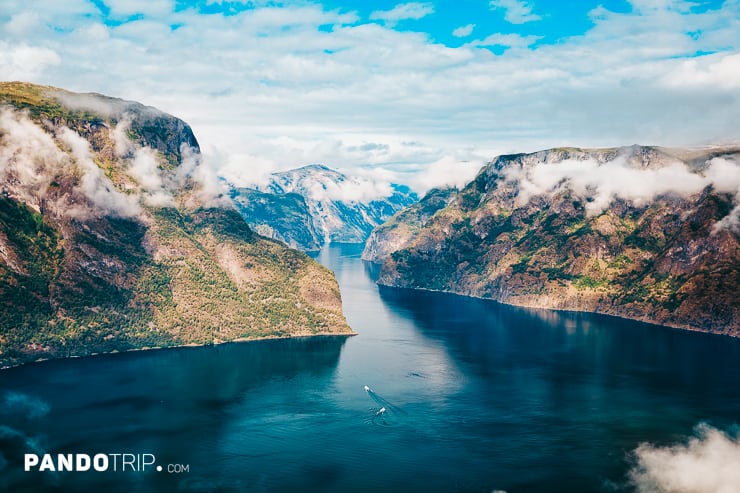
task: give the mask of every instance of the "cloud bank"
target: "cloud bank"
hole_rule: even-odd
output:
[[[697,426],[694,436],[685,443],[664,447],[647,444],[640,445],[634,453],[637,464],[630,472],[630,478],[638,493],[740,493],[740,440],[736,434],[728,434],[704,424]]]
[[[161,157],[154,149],[133,143],[127,136],[130,122],[125,118],[110,131],[117,160],[116,167],[127,176],[115,184],[98,164],[88,141],[72,129],[62,126],[49,133],[30,119],[27,113],[16,111],[8,107],[0,107],[0,190],[10,194],[38,211],[45,208],[53,213],[80,218],[101,215],[112,215],[120,217],[143,217],[142,205],[153,207],[176,207],[176,194],[188,190],[188,206],[227,206],[226,190],[213,167],[206,165],[200,153],[183,143],[181,150],[182,162],[172,171],[161,166]],[[52,187],[71,177],[77,177],[73,191],[80,195],[52,193]],[[79,196],[84,198],[90,203],[80,203]]]
[[[61,170],[64,154],[56,145],[51,136],[36,125],[25,115],[0,106],[0,186],[3,190],[12,185],[13,192],[22,200],[30,206],[38,210],[52,180],[56,173]]]
[[[98,211],[123,217],[133,217],[138,216],[142,213],[139,203],[139,197],[135,195],[130,195],[120,192],[93,160],[92,153],[88,141],[69,128],[62,128],[58,135],[62,142],[69,146],[76,163],[80,167],[81,175],[79,189],[92,203],[94,213]],[[83,217],[89,215],[90,211],[89,207],[79,207],[69,210],[71,214]]]
[[[316,201],[368,202],[390,196],[394,192],[389,181],[373,176],[366,176],[358,175],[348,176],[332,169],[327,169],[311,167],[272,175],[267,185],[256,188],[281,193],[290,193],[299,190],[309,198]]]
[[[554,194],[566,189],[581,197],[590,199],[585,204],[587,215],[592,216],[600,214],[616,199],[622,199],[640,206],[650,202],[660,195],[671,194],[686,197],[699,193],[710,185],[718,192],[737,194],[735,200],[740,202],[740,165],[736,162],[719,158],[713,158],[703,172],[693,172],[681,161],[666,162],[663,166],[651,168],[639,168],[629,164],[625,156],[610,161],[601,163],[594,159],[582,160],[565,160],[553,163],[539,162],[531,166],[507,168],[504,173],[505,180],[518,183],[517,206],[525,205],[532,197],[544,194]]]
[[[550,12],[538,1],[496,0],[487,5],[524,27],[495,26],[483,19],[455,19],[442,36],[414,29],[441,18],[444,5],[409,1],[388,10],[363,13],[329,8],[316,1],[250,2],[251,8],[210,15],[172,2],[111,2],[109,14],[85,0],[27,2],[7,0],[0,16],[0,73],[7,77],[139,100],[182,117],[192,125],[210,163],[212,154],[231,164],[229,174],[234,180],[319,162],[346,169],[379,165],[408,177],[442,160],[485,162],[496,154],[544,149],[558,146],[607,147],[639,143],[679,147],[737,140],[740,126],[740,44],[740,3],[730,2],[697,8],[691,2],[632,0],[624,13],[598,7],[583,15],[584,31],[552,38],[544,28]],[[456,38],[448,33],[466,34],[474,21],[476,39]],[[375,148],[363,147],[367,142],[381,145]]]

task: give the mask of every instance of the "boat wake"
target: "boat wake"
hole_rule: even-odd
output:
[[[388,427],[395,426],[401,423],[408,414],[402,409],[380,396],[365,384],[364,389],[368,396],[380,407],[372,409],[373,415],[366,421],[378,426]]]

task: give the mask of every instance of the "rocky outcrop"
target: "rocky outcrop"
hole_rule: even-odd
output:
[[[310,165],[301,168],[272,174],[268,184],[254,189],[244,188],[232,188],[232,197],[242,215],[251,227],[263,234],[305,251],[314,251],[331,242],[354,243],[363,243],[372,230],[396,212],[418,200],[417,195],[407,187],[400,185],[383,185],[356,177],[349,176],[322,165]]]
[[[288,193],[278,194],[261,192],[257,190],[246,188],[234,188],[231,192],[231,196],[237,208],[251,227],[261,235],[284,242],[288,246],[306,251],[318,251],[324,243],[326,235],[324,231],[318,231],[312,218],[312,214],[303,196],[297,193]]]
[[[431,189],[420,201],[398,212],[387,221],[374,229],[367,240],[362,255],[362,259],[376,263],[382,263],[390,254],[403,248],[412,242],[424,226],[429,222],[436,212],[447,206],[455,197],[457,190],[453,188]]]
[[[41,359],[155,347],[213,343],[260,338],[351,333],[342,314],[339,290],[333,274],[305,255],[254,233],[243,220],[222,190],[214,188],[191,128],[177,118],[142,105],[93,94],[74,94],[60,89],[21,83],[0,83],[0,367]]]
[[[501,156],[492,161],[444,208],[438,211],[407,245],[390,255],[381,268],[379,284],[398,287],[441,290],[523,306],[597,312],[676,327],[740,336],[740,304],[736,293],[740,290],[740,148],[681,150],[634,146],[626,148],[593,150],[557,149],[535,153]]]

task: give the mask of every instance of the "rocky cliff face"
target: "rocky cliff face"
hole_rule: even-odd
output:
[[[154,108],[94,94],[75,94],[60,89],[21,83],[0,83],[0,367],[34,360],[149,347],[211,343],[255,338],[351,332],[342,314],[338,286],[331,273],[305,255],[254,234],[232,206],[203,163],[195,137],[187,124]]]
[[[317,226],[314,222],[311,211],[308,206],[304,197],[297,193],[288,193],[278,194],[261,192],[255,189],[243,188],[232,188],[231,196],[236,206],[244,218],[256,232],[264,236],[281,241],[293,248],[308,251],[318,251],[325,242],[325,232],[317,230]]]
[[[390,254],[407,246],[413,241],[425,225],[431,220],[435,213],[448,205],[455,198],[457,190],[453,188],[445,188],[443,189],[432,189],[418,202],[398,212],[387,221],[374,229],[368,238],[362,254],[362,259],[376,263],[382,263]]]
[[[740,148],[722,148],[693,151],[634,146],[627,148],[595,150],[557,149],[530,154],[500,156],[493,161],[444,208],[438,211],[407,245],[390,255],[381,267],[380,285],[441,290],[524,306],[597,312],[677,327],[740,336],[740,205]]]
[[[361,243],[365,241],[372,230],[399,210],[417,201],[418,197],[407,187],[399,185],[382,186],[356,177],[351,177],[322,165],[310,165],[301,168],[273,174],[268,184],[254,189],[240,188],[231,190],[233,199],[248,224],[260,233],[306,251],[318,250],[325,244],[332,242]]]

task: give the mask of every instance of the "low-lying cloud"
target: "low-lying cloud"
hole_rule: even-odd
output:
[[[187,144],[183,143],[180,148],[182,159],[171,184],[173,189],[181,189],[186,186],[189,180],[194,181],[198,186],[195,192],[195,200],[199,205],[207,207],[227,207],[231,206],[227,188],[218,175],[215,167],[207,163],[200,152]]]
[[[642,443],[634,452],[636,464],[629,474],[637,493],[740,493],[740,438],[736,433],[725,433],[704,423],[696,428],[694,436],[684,443],[663,447]]]
[[[318,199],[325,198],[347,202],[366,202],[390,196],[393,192],[389,183],[385,182],[381,182],[355,177],[349,179],[340,183],[328,182],[326,187],[318,183],[313,185],[311,189],[310,195]]]
[[[299,189],[304,190],[309,198],[316,201],[368,202],[390,196],[393,192],[390,182],[370,176],[348,176],[334,170],[314,170],[304,168],[273,175],[272,182],[266,187],[257,187],[263,189],[267,189],[287,193],[295,191]]]
[[[68,128],[63,128],[58,134],[61,140],[70,147],[73,156],[82,173],[80,180],[80,189],[94,205],[99,210],[122,217],[134,217],[142,213],[138,202],[138,198],[135,194],[128,195],[119,191],[93,160],[89,142],[83,138],[79,134]],[[86,209],[75,209],[77,215],[85,216],[89,213]]]
[[[101,96],[94,94],[84,94],[58,91],[54,91],[48,95],[55,99],[64,106],[69,109],[75,111],[85,111],[92,112],[107,118],[121,114],[126,109],[126,103],[122,100],[110,98],[103,99]]]
[[[0,183],[3,190],[37,210],[41,210],[43,206],[57,214],[80,218],[104,214],[122,217],[143,217],[142,205],[153,207],[172,207],[176,205],[175,193],[180,190],[192,190],[189,199],[190,205],[211,206],[227,206],[226,191],[214,169],[206,164],[198,151],[184,144],[181,150],[182,161],[173,171],[161,166],[162,156],[155,150],[129,140],[130,119],[125,117],[110,132],[118,162],[114,165],[130,177],[115,184],[99,165],[88,141],[72,129],[65,127],[56,128],[52,134],[32,121],[28,114],[6,107],[0,109]],[[49,187],[58,186],[57,181],[70,176],[78,176],[75,191],[88,200],[89,204],[80,203],[72,194],[58,194],[52,199]],[[104,115],[116,110],[110,108]]]
[[[616,199],[627,200],[639,206],[650,202],[662,195],[671,194],[686,197],[699,193],[711,185],[717,192],[740,194],[740,164],[727,159],[713,158],[704,171],[692,172],[684,163],[677,160],[659,167],[639,168],[629,164],[625,156],[606,162],[599,162],[595,159],[581,160],[565,160],[553,163],[539,162],[531,166],[510,167],[503,173],[507,181],[518,183],[519,191],[516,201],[517,205],[524,205],[534,196],[557,193],[563,190],[569,190],[578,196],[589,198],[585,209],[589,216],[601,214]]]
[[[0,185],[4,189],[11,185],[13,193],[30,206],[39,209],[42,199],[46,194],[48,188],[55,175],[61,168],[60,164],[64,157],[64,153],[57,147],[52,137],[31,121],[26,115],[13,111],[8,108],[0,108]]]
[[[421,170],[411,179],[413,188],[423,194],[431,188],[450,186],[461,188],[471,181],[483,165],[482,162],[474,161],[462,161],[450,156],[445,156]]]
[[[136,197],[119,192],[94,161],[88,142],[75,132],[65,127],[58,132],[59,140],[70,149],[70,154],[63,152],[50,134],[30,120],[27,114],[4,108],[0,110],[0,179],[5,189],[33,208],[40,210],[42,204],[49,199],[49,187],[63,174],[73,173],[80,175],[78,191],[88,198],[96,208],[102,211],[124,217],[130,217],[141,213]],[[76,217],[89,215],[89,209],[76,205],[59,203],[56,208]],[[58,201],[67,200],[60,197]]]
[[[142,147],[135,150],[133,159],[131,161],[128,170],[138,182],[142,189],[143,200],[145,204],[153,207],[170,207],[175,205],[174,197],[165,187],[162,174],[158,168],[158,164],[156,152],[152,149],[147,147]]]

